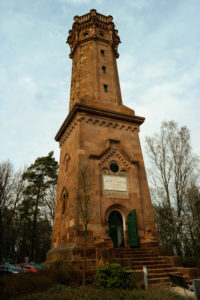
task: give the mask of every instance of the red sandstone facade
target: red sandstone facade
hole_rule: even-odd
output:
[[[72,68],[71,87],[69,113],[57,134],[56,139],[59,143],[61,149],[55,215],[52,242],[52,247],[47,256],[47,265],[60,260],[75,261],[81,258],[79,254],[83,246],[83,225],[79,214],[80,170],[83,162],[87,160],[90,185],[90,217],[88,227],[89,237],[88,246],[91,251],[98,245],[102,247],[130,247],[129,235],[131,229],[127,225],[127,218],[130,212],[135,210],[137,219],[137,232],[139,240],[137,247],[154,247],[158,246],[158,241],[150,196],[139,138],[140,125],[145,121],[143,117],[136,116],[133,110],[123,105],[122,101],[116,60],[119,56],[117,48],[120,40],[111,16],[104,16],[92,10],[87,14],[79,17],[75,15],[73,26],[69,33],[67,41],[71,48]],[[117,242],[113,240],[111,215],[113,211],[116,215],[119,223],[116,228],[116,236]],[[110,164],[114,164],[114,170]]]

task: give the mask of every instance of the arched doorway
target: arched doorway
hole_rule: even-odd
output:
[[[124,245],[124,237],[123,220],[121,215],[117,210],[116,212],[115,210],[110,213],[108,218],[109,228],[109,235],[113,242],[115,248],[116,247],[123,247]]]

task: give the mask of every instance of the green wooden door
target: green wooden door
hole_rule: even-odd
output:
[[[139,241],[139,239],[137,231],[137,225],[136,214],[136,210],[133,210],[128,214],[127,219],[128,235],[128,243],[130,247],[138,247],[140,246]]]
[[[118,241],[117,226],[118,212],[116,211],[112,211],[110,214],[108,219],[109,223],[109,235],[113,242],[114,246],[114,247],[118,247]]]

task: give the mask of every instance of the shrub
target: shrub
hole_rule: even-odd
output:
[[[124,268],[122,267],[118,264],[107,264],[103,267],[100,267],[95,277],[96,281],[96,285],[99,287],[114,289],[120,289],[133,288],[135,285],[135,272],[128,272],[128,268]]]

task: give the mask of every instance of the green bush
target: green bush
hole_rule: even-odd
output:
[[[135,285],[136,281],[135,272],[128,272],[128,268],[124,268],[122,267],[118,264],[107,264],[103,267],[100,267],[95,277],[97,287],[100,287],[112,289],[120,289],[133,288]]]

